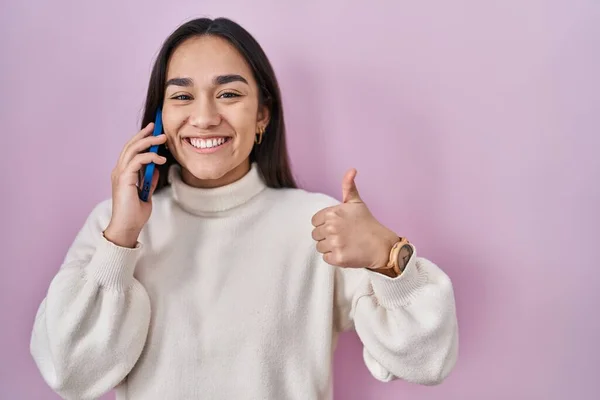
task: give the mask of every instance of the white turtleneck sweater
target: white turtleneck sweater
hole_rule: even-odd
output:
[[[354,329],[364,345],[364,361],[371,374],[380,381],[399,379],[425,384],[438,384],[449,374],[457,359],[458,335],[453,289],[449,278],[436,265],[414,253],[405,271],[395,279],[364,269],[345,269],[325,264],[311,236],[311,217],[320,209],[339,203],[330,197],[297,189],[267,189],[254,164],[250,172],[236,183],[214,189],[195,189],[184,184],[176,167],[170,170],[171,186],[154,195],[152,216],[141,233],[136,249],[121,248],[105,240],[102,234],[112,214],[109,200],[97,205],[76,237],[37,312],[31,339],[31,353],[45,381],[65,399],[94,399],[116,387],[118,400],[161,400],[216,399],[299,400],[332,398],[332,359],[337,337],[341,331]]]

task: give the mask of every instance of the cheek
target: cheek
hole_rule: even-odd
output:
[[[236,133],[239,137],[240,141],[244,143],[253,142],[256,129],[256,108],[249,104],[240,104],[239,108],[228,110],[227,116],[227,120],[234,129]]]
[[[180,112],[172,110],[165,109],[163,112],[163,131],[167,136],[169,140],[173,140],[177,135],[178,130],[183,126],[185,120],[185,116]]]

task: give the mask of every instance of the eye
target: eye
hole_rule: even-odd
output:
[[[181,100],[185,101],[187,100],[191,100],[191,96],[184,94],[180,94],[182,95],[176,95],[178,96],[171,97],[171,99],[176,100]]]
[[[219,98],[229,99],[233,98],[240,97],[240,95],[236,93],[232,92],[225,92],[216,97]]]

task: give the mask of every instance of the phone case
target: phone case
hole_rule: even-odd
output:
[[[154,173],[155,168],[155,164],[152,162],[146,166],[140,192],[140,199],[145,202],[147,202],[149,197],[152,182],[152,178]],[[156,111],[155,123],[153,132],[153,136],[157,136],[161,134],[163,129],[162,122],[162,109],[160,108]],[[152,145],[148,151],[156,153],[158,152],[159,145]]]

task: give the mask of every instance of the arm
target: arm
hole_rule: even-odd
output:
[[[65,399],[91,399],[99,397],[119,384],[131,370],[142,352],[148,330],[150,318],[150,303],[146,291],[133,275],[135,266],[141,250],[139,243],[134,249],[118,247],[104,238],[102,231],[110,218],[108,203],[103,203],[93,211],[71,246],[59,271],[53,279],[36,315],[30,343],[31,354],[44,379],[51,388]]]
[[[355,329],[364,346],[363,355],[365,364],[374,377],[383,382],[400,379],[419,384],[430,385],[441,383],[448,375],[456,363],[458,348],[458,329],[452,285],[448,276],[431,261],[417,257],[413,246],[413,252],[400,276],[393,278],[362,268],[336,268],[336,312],[339,330]]]
[[[384,268],[395,258],[390,250],[398,239],[398,235],[377,221],[361,198],[355,183],[356,170],[352,169],[345,175],[342,185],[343,203],[326,207],[315,214],[312,219],[313,228],[312,237],[316,242],[316,250],[322,254],[325,263],[335,266],[335,324],[339,332],[354,327],[364,346],[364,360],[372,375],[383,382],[398,379],[428,385],[438,384],[449,374],[456,362],[458,350],[458,329],[453,291],[451,281],[445,273],[429,260],[417,257],[415,249],[401,251],[397,260],[400,264],[399,275]]]

